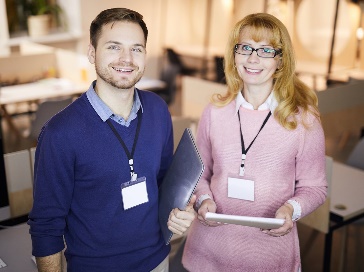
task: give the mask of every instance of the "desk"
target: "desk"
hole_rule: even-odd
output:
[[[43,99],[50,99],[65,96],[75,96],[79,95],[83,92],[88,88],[88,84],[76,84],[66,79],[59,79],[54,78],[37,81],[33,83],[22,84],[4,87],[0,89],[0,100],[1,112],[10,129],[19,139],[20,133],[14,124],[10,115],[7,110],[6,106],[12,104],[22,103],[26,102],[29,103],[36,102]]]
[[[76,84],[66,79],[52,78],[38,81],[33,83],[22,84],[4,87],[0,88],[0,104],[2,107],[9,104],[13,104],[25,102],[30,102],[37,101],[43,99],[48,99],[72,95],[78,95],[87,90],[90,84]]]
[[[29,226],[25,223],[23,224],[17,225],[9,228],[9,229],[0,230],[0,271],[4,272],[21,271],[36,272],[37,268],[35,263],[32,259],[32,250],[31,237],[29,233]]]
[[[330,271],[331,252],[333,231],[351,223],[363,217],[364,217],[364,199],[363,195],[364,189],[364,171],[337,162],[333,162],[332,183],[331,192],[330,215],[330,222],[329,230],[325,237],[324,267],[324,271]],[[340,206],[344,206],[346,209],[340,209]]]
[[[57,78],[52,78],[30,83],[4,87],[0,89],[0,103],[2,115],[3,115],[11,130],[20,138],[20,134],[12,121],[12,118],[6,109],[6,105],[28,102],[36,102],[43,99],[49,99],[67,96],[77,96],[89,89],[90,83],[74,83],[67,79]],[[135,85],[138,89],[154,91],[165,87],[166,83],[160,80],[144,77]]]
[[[43,99],[50,99],[65,96],[75,96],[79,95],[83,92],[88,89],[88,84],[76,84],[66,79],[61,79],[54,78],[37,81],[33,83],[22,84],[4,87],[0,89],[0,100],[1,112],[10,129],[19,139],[20,133],[14,124],[11,117],[6,108],[7,105],[27,102],[31,103],[36,102]]]
[[[26,222],[18,225],[12,226],[7,229],[0,230],[0,271],[3,272],[38,272],[37,267],[35,261],[32,257],[32,247],[31,236],[29,233],[29,227]],[[62,254],[63,272],[67,272],[67,265],[66,260],[64,254]]]
[[[74,83],[67,79],[55,78],[37,81],[37,82],[4,87],[0,89],[0,106],[11,104],[36,101],[43,99],[48,99],[60,97],[65,96],[79,95],[84,92],[90,87],[90,83],[85,83],[81,84],[77,83]],[[137,88],[144,90],[154,90],[164,88],[167,84],[161,80],[144,77],[136,84]]]

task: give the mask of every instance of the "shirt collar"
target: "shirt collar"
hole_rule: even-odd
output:
[[[90,86],[86,93],[86,95],[90,103],[103,122],[110,118],[120,123],[124,123],[124,125],[129,126],[130,122],[134,119],[136,118],[138,110],[141,109],[143,113],[143,108],[137,91],[136,90],[135,88],[134,93],[134,100],[130,115],[127,121],[124,120],[124,122],[120,122],[121,117],[114,114],[110,108],[102,101],[95,91],[94,86],[95,88],[96,81],[94,81]]]
[[[257,111],[269,110],[273,113],[276,108],[278,105],[278,103],[274,95],[273,96],[273,91],[272,91],[264,103],[263,103],[258,107]],[[235,112],[237,113],[241,105],[244,108],[252,110],[254,110],[254,109],[253,105],[246,101],[241,92],[239,92],[236,98],[236,107]]]

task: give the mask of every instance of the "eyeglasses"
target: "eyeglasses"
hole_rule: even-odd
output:
[[[243,55],[250,55],[255,51],[256,51],[258,56],[262,58],[273,58],[277,55],[278,55],[282,53],[282,50],[265,47],[266,48],[258,48],[256,49],[251,47],[251,46],[243,44],[236,44],[234,48],[235,53]]]

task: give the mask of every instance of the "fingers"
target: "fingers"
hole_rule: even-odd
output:
[[[215,227],[225,225],[222,223],[213,221],[205,220],[199,220],[200,223],[205,226],[210,227]]]
[[[214,201],[210,199],[207,199],[203,201],[198,211],[198,214],[204,218],[205,218],[205,214],[208,212],[216,212],[217,207],[215,202]]]
[[[261,230],[264,231],[262,232],[275,237],[278,237],[286,235],[290,233],[293,227],[293,221],[289,217],[287,218],[286,216],[285,221],[285,222],[280,228],[268,230]]]
[[[199,222],[205,226],[214,227],[224,225],[219,222],[205,220],[205,216],[207,212],[216,212],[216,205],[214,201],[210,199],[206,199],[208,200],[204,200],[199,210],[198,209],[198,214],[197,219],[198,217]]]
[[[186,210],[194,209],[195,201],[196,203],[196,198],[197,198],[195,194],[191,197],[191,199],[189,203],[186,208]]]
[[[261,231],[266,234],[271,236],[278,237],[284,236],[290,233],[292,228],[287,228],[289,229],[285,228],[282,227],[278,229],[264,230]]]
[[[261,230],[265,233],[272,236],[277,237],[283,236],[289,234],[293,226],[292,216],[293,212],[293,207],[289,204],[285,204],[278,209],[276,213],[276,218],[284,219],[285,221],[283,225],[280,228],[268,230]]]
[[[196,195],[192,195],[192,196],[189,203],[184,211],[182,209],[182,211],[177,208],[173,209],[170,214],[169,219],[167,223],[168,227],[173,233],[181,235],[185,233],[188,229],[196,217],[196,213],[194,209],[194,205],[196,201]]]
[[[192,221],[196,218],[196,214],[192,206],[192,209],[185,210],[187,211],[182,211],[176,208],[171,211],[168,222],[167,223],[168,227],[173,233],[181,235],[185,233],[191,225]]]

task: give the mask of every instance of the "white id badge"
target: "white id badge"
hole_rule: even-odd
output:
[[[134,207],[141,204],[146,203],[149,201],[148,196],[148,194],[146,186],[146,177],[140,177],[133,181],[126,182],[121,185],[121,192],[124,206],[124,210]]]
[[[243,179],[239,178],[233,178],[229,177],[228,180],[228,197],[233,198],[235,198],[245,200],[254,201],[254,181],[252,180]]]

